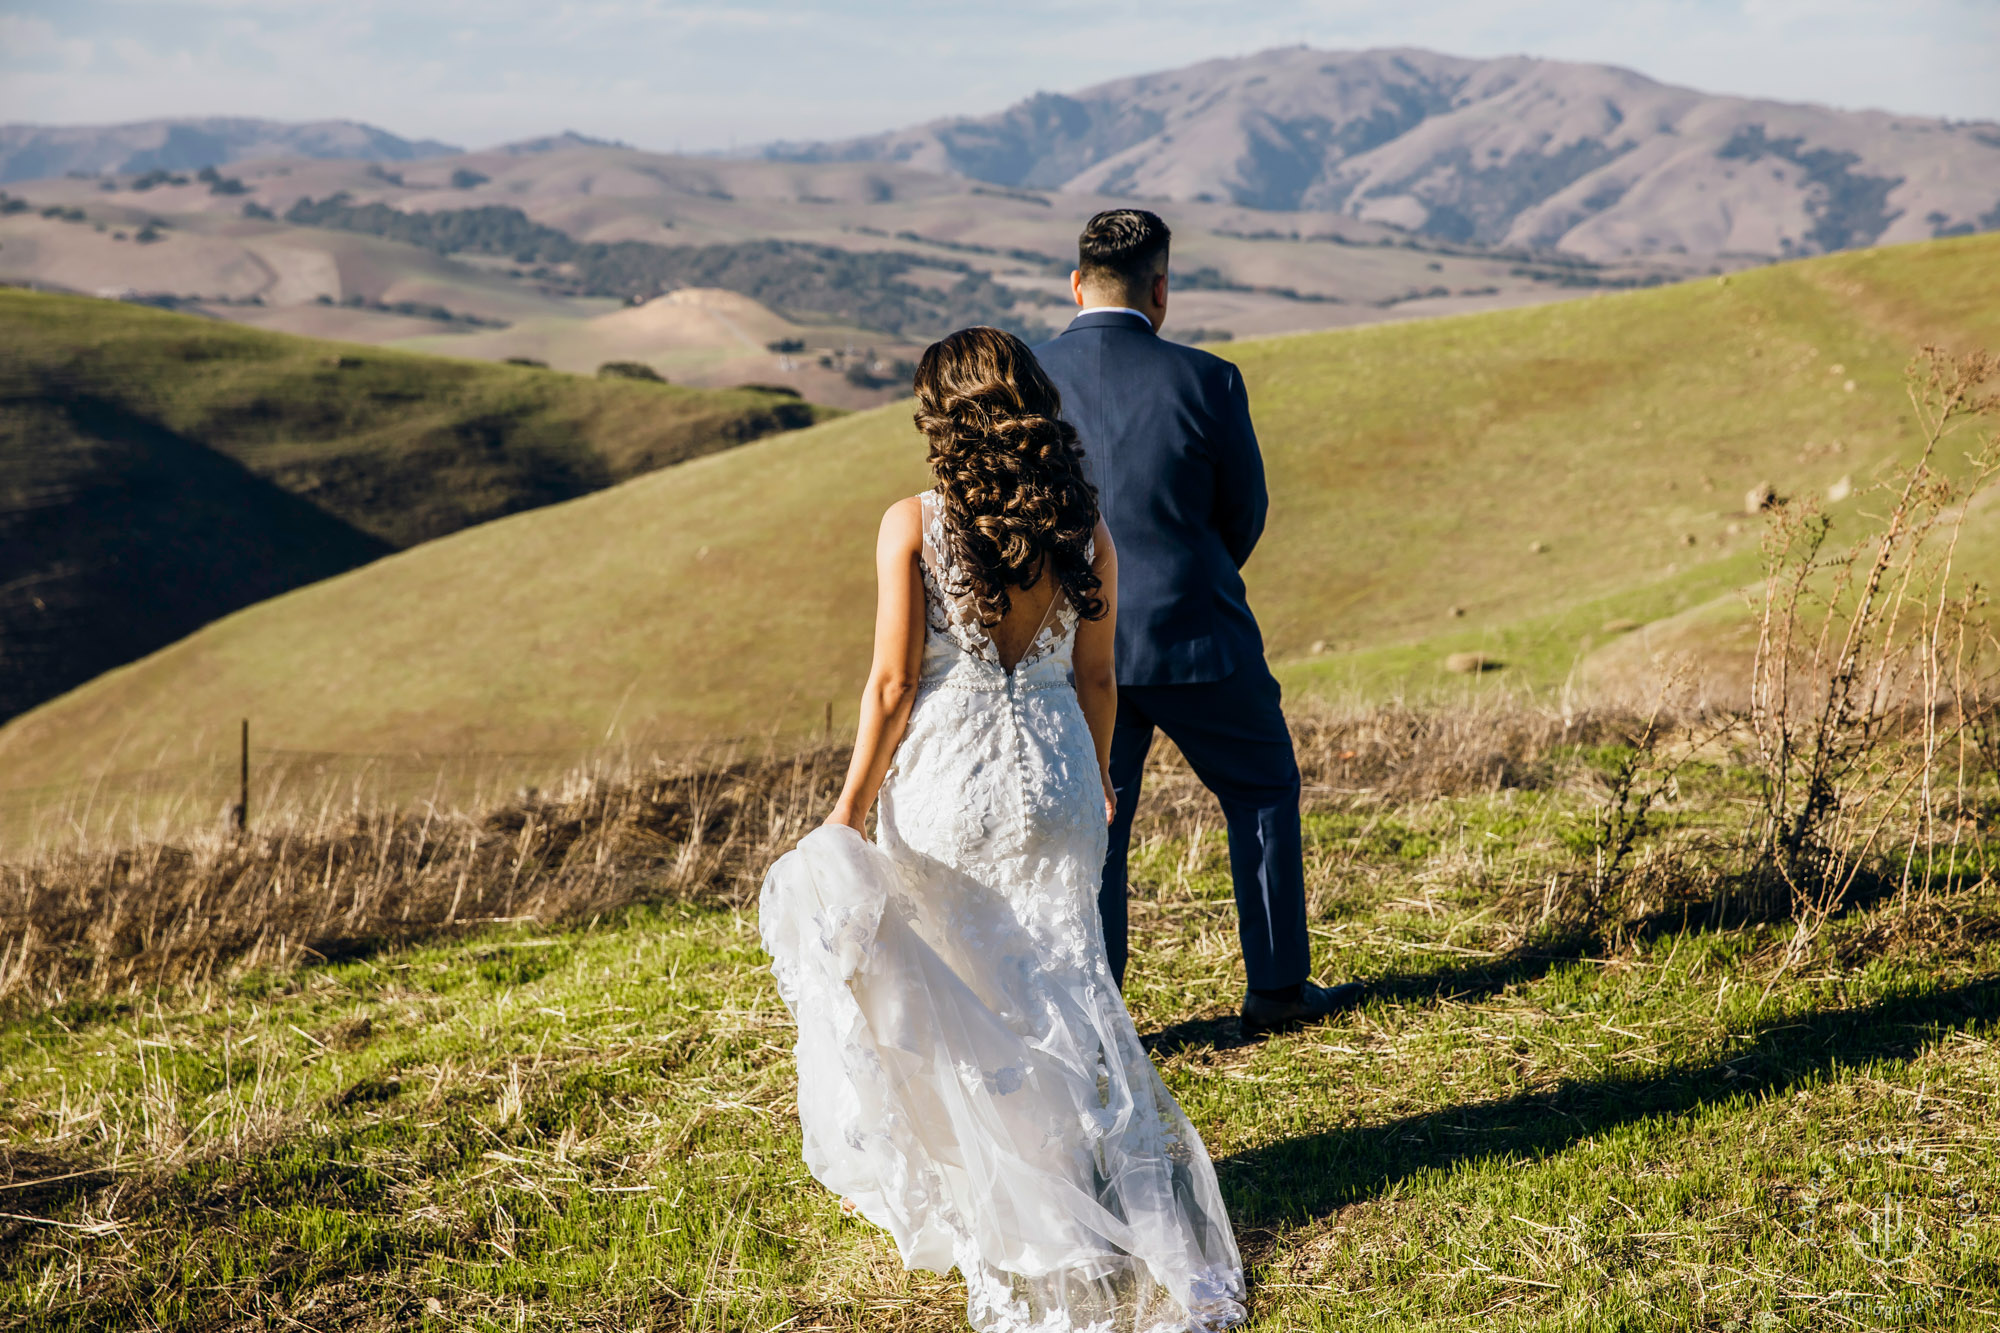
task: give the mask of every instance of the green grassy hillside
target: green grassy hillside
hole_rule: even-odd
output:
[[[1267,537],[1247,571],[1273,656],[1294,688],[1414,692],[1560,682],[1611,621],[1657,621],[1736,586],[1754,568],[1757,522],[1741,514],[1744,490],[1766,480],[1789,494],[1866,473],[1911,445],[1899,371],[1920,343],[2000,343],[2000,237],[1984,236],[1830,257],[1669,288],[1539,308],[1236,344],[1266,450],[1275,502]],[[569,757],[598,746],[805,729],[831,700],[844,723],[868,653],[872,534],[881,508],[925,484],[919,442],[901,405],[854,416],[630,482],[585,499],[465,532],[239,614],[0,729],[0,763],[18,787],[141,768],[248,713],[272,748],[393,756],[528,750]],[[1509,664],[1474,686],[1439,669],[1446,652],[1481,648]]]
[[[115,302],[0,290],[0,718],[8,716],[178,638],[229,611],[473,524],[588,493],[654,468],[817,419],[816,409],[777,394],[696,391],[403,354],[279,335]]]

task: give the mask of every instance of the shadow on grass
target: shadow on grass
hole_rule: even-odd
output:
[[[1441,967],[1391,972],[1366,980],[1365,1000],[1398,1005],[1483,999],[1516,985],[1535,982],[1560,965],[1606,956],[1608,926],[1573,923],[1489,958],[1476,958]],[[1773,902],[1770,887],[1731,882],[1714,896],[1672,904],[1624,925],[1620,933],[1629,941],[1649,941],[1677,934],[1696,934],[1786,921],[1790,905]],[[1158,1060],[1192,1049],[1232,1050],[1255,1043],[1243,1035],[1236,1016],[1211,1014],[1186,1019],[1141,1037],[1144,1047]],[[1895,880],[1864,872],[1844,897],[1832,919],[1841,920],[1881,905],[1898,891]]]
[[[0,1255],[9,1252],[15,1239],[31,1232],[36,1225],[28,1215],[38,1215],[112,1183],[115,1174],[108,1169],[53,1154],[12,1146],[0,1146]]]
[[[1794,919],[1794,909],[1784,885],[1772,874],[1745,873],[1728,876],[1713,895],[1670,903],[1626,925],[1625,932],[1630,939],[1646,940],[1684,933],[1733,929],[1751,925],[1784,923]],[[1863,868],[1841,896],[1832,918],[1837,920],[1874,909],[1894,897],[1900,886],[1897,876]],[[1928,886],[1919,880],[1914,890],[1950,893],[1953,885],[1944,881]]]
[[[2000,1019],[2000,975],[1955,986],[1896,996],[1858,1008],[1778,1015],[1739,1038],[1738,1053],[1726,1059],[1674,1065],[1642,1077],[1565,1080],[1551,1090],[1455,1107],[1375,1125],[1332,1130],[1247,1150],[1216,1163],[1232,1216],[1243,1228],[1281,1228],[1375,1196],[1417,1173],[1475,1162],[1547,1157],[1603,1130],[1651,1116],[1678,1115],[1738,1097],[1784,1093],[1812,1080],[1882,1061],[1907,1061],[1945,1033]]]
[[[1499,992],[1513,985],[1537,980],[1555,967],[1596,954],[1602,948],[1594,934],[1575,932],[1558,938],[1546,938],[1496,956],[1420,971],[1394,972],[1366,980],[1363,1002],[1380,1001],[1392,1004],[1410,1004],[1441,1000],[1476,1000]],[[1211,1015],[1187,1019],[1141,1037],[1143,1045],[1155,1059],[1163,1059],[1191,1048],[1226,1050],[1253,1044],[1259,1039],[1245,1038],[1235,1015]]]

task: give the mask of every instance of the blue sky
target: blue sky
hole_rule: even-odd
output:
[[[2000,0],[1577,0],[1525,5],[1496,0],[1146,0],[994,0],[988,3],[604,0],[0,0],[0,122],[97,123],[178,114],[249,114],[291,119],[345,117],[476,147],[567,128],[659,149],[715,149],[772,139],[845,136],[951,114],[994,111],[1025,95],[1301,41],[1329,49],[1404,44],[1475,56],[1519,53],[1626,65],[1663,80],[1714,91],[2000,121]]]

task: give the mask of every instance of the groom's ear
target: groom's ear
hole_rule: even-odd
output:
[[[1081,270],[1072,270],[1071,279],[1072,292],[1075,303],[1078,307],[1083,307],[1086,303],[1083,291],[1083,276]]]

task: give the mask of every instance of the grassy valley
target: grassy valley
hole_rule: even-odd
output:
[[[498,330],[423,334],[398,340],[394,345],[407,350],[486,359],[531,358],[561,370],[587,372],[608,361],[641,362],[675,383],[755,383],[762,375],[784,387],[799,386],[811,401],[842,407],[867,407],[906,391],[912,365],[921,349],[850,326],[800,324],[735,291],[719,288],[681,288],[646,301],[586,318],[564,317],[524,320]]]
[[[1726,593],[1753,574],[1759,521],[1743,513],[1743,491],[1764,480],[1790,494],[1855,481],[1912,448],[1900,371],[1919,344],[2000,342],[2000,240],[1975,237],[1815,259],[1693,284],[1522,310],[1237,344],[1272,475],[1273,521],[1247,573],[1274,660],[1293,689],[1364,697],[1557,688],[1619,623],[1648,625]],[[0,761],[14,777],[13,812],[72,808],[77,785],[184,761],[175,782],[200,782],[233,718],[252,716],[268,757],[368,755],[369,774],[427,791],[456,757],[513,755],[526,781],[592,753],[817,729],[827,710],[845,727],[867,654],[871,535],[881,508],[925,485],[920,445],[901,406],[850,417],[655,474],[577,501],[483,526],[248,610],[0,729]],[[1456,651],[1482,651],[1506,666],[1477,677],[1449,676],[1440,664]]]
[[[13,715],[242,607],[472,525],[585,494],[669,464],[811,422],[825,413],[785,395],[750,391],[710,392],[439,358],[278,335],[114,302],[6,290],[0,293],[0,339],[9,351],[0,379],[0,548],[5,554],[0,604],[0,716]]]

